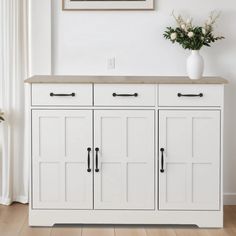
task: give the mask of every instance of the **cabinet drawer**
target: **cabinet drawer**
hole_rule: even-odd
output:
[[[190,84],[192,85],[160,85],[159,88],[159,106],[194,106],[221,106],[223,102],[223,86],[221,85],[194,85]]]
[[[156,86],[151,84],[99,84],[95,84],[94,91],[94,105],[97,106],[155,106],[155,90]]]
[[[35,106],[45,105],[46,106],[91,106],[92,104],[92,85],[90,84],[33,84],[32,87],[32,105]]]

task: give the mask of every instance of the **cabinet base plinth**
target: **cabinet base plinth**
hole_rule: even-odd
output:
[[[109,210],[111,211],[98,210],[94,211],[90,210],[30,210],[29,215],[29,226],[52,226],[56,224],[127,224],[135,225],[138,224],[145,225],[143,224],[158,225],[195,225],[201,228],[223,228],[223,211],[121,211]]]

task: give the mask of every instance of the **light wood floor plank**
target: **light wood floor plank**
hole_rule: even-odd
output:
[[[10,206],[3,206],[1,207],[0,222],[9,223],[11,223],[13,221],[18,221],[19,219],[23,221],[24,223],[24,221],[27,216],[28,212],[28,207],[27,205],[19,204],[14,204]]]
[[[114,227],[107,226],[101,227],[94,227],[90,226],[92,227],[83,227],[82,230],[82,236],[115,236],[114,233]]]
[[[0,223],[0,235],[3,236],[17,236],[18,232],[17,234],[17,230],[9,228],[9,225],[4,223]]]
[[[1,208],[2,212],[1,211],[0,226],[0,235],[3,236],[18,236],[19,233],[22,227],[27,216],[28,209],[27,206],[20,204],[13,204],[12,206]]]
[[[209,235],[210,236],[236,236],[236,231],[233,231],[233,229],[208,229],[210,230],[206,230],[207,234],[207,236]]]
[[[2,205],[0,205],[0,223],[1,221],[4,210],[5,212],[9,207]]]
[[[236,228],[236,211],[234,211],[231,209],[225,208],[224,215],[224,228]]]
[[[158,228],[147,228],[146,230],[147,236],[176,236],[176,234],[174,230],[175,229],[162,228],[156,227]]]
[[[51,236],[82,236],[82,229],[81,227],[71,226],[67,227],[65,226],[61,227],[59,226],[55,226],[57,227],[53,227],[51,232]]]
[[[227,212],[234,212],[235,214],[236,210],[236,205],[225,205],[224,207],[224,211]]]
[[[142,227],[136,226],[130,227],[126,226],[128,227],[115,227],[115,236],[147,236],[145,229]]]
[[[28,217],[27,217],[22,228],[21,229],[18,235],[19,236],[50,236],[51,232],[51,228],[41,227],[29,227],[28,224]]]
[[[175,232],[177,236],[209,236],[207,231],[206,231],[202,229],[194,228],[190,228],[188,229],[175,229]]]

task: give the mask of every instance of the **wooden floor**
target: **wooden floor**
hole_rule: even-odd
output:
[[[52,228],[36,227],[28,227],[28,205],[14,204],[9,207],[4,206],[0,206],[0,236],[236,236],[236,206],[225,206],[225,212],[224,229],[199,229],[195,227],[187,226],[101,226],[85,226],[87,225],[79,226],[56,226]]]

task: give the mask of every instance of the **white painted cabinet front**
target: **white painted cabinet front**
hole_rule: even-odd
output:
[[[93,173],[87,171],[88,148],[92,148],[92,111],[87,110],[32,110],[32,173],[33,183],[32,188],[33,192],[32,207],[38,209],[93,209]]]
[[[36,83],[27,87],[26,94],[29,138],[29,155],[31,159],[30,226],[48,226],[67,223],[98,224],[195,224],[201,227],[223,227],[223,222],[222,178],[223,137],[223,85],[202,85],[187,84],[145,85],[139,84],[135,86],[131,84],[120,85],[74,84],[56,84],[41,85]]]
[[[94,196],[94,209],[154,209],[154,181],[154,170],[155,166],[154,159],[154,111],[146,110],[147,111],[137,110],[101,110],[95,111],[94,120],[94,139],[95,151]],[[96,161],[98,166],[96,171]]]
[[[103,110],[99,111],[95,111],[94,120],[94,152],[92,148],[93,139],[92,136],[92,111],[76,110],[33,110],[33,163],[33,207],[41,209],[93,209],[93,204],[95,209],[154,209],[154,128],[154,111],[127,111],[123,110],[115,111]],[[93,167],[93,152],[94,154],[94,170]],[[94,189],[93,186],[93,174],[94,176]]]
[[[219,210],[220,204],[220,116],[220,111],[214,110],[210,111],[202,110],[159,110],[159,149],[160,154],[159,163],[160,167],[159,182],[159,208],[162,210]]]

